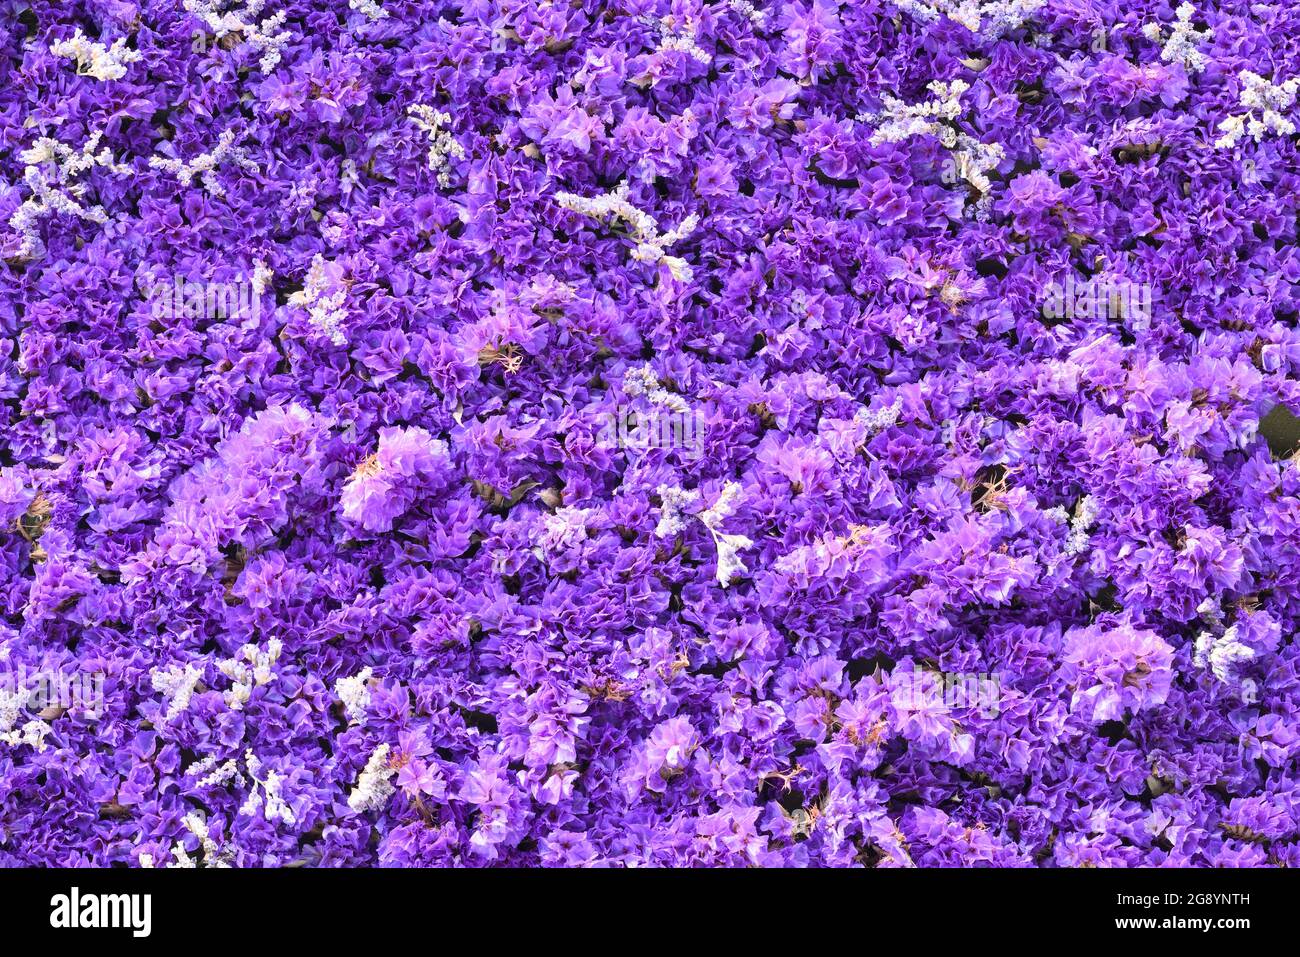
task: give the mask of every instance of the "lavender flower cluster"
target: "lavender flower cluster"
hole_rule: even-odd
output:
[[[1283,0],[0,0],[0,679],[0,752],[0,864],[173,866],[538,865],[1043,866],[1300,865],[1300,464],[1269,430],[1300,412],[1297,96],[1300,91],[1300,7]]]

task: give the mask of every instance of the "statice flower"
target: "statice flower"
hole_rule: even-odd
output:
[[[224,194],[224,188],[216,176],[216,170],[223,164],[229,162],[248,168],[255,168],[244,149],[236,144],[237,134],[232,130],[225,130],[220,135],[214,149],[209,152],[200,153],[188,160],[180,160],[164,156],[152,156],[149,161],[150,166],[173,175],[182,186],[190,186],[196,176],[211,195],[220,196]]]
[[[1300,22],[1293,3],[998,0],[640,0],[623,6],[504,0],[22,0],[0,43],[0,677],[0,865],[79,867],[621,867],[1300,866],[1296,629],[1300,629],[1300,197],[1295,188]]]
[[[942,16],[952,20],[974,33],[980,33],[994,39],[1021,26],[1046,4],[1046,0],[891,0],[894,6],[924,22],[934,22]]]
[[[49,52],[58,57],[75,59],[79,73],[104,81],[120,79],[126,75],[128,64],[141,60],[141,53],[126,47],[126,38],[118,38],[110,46],[90,40],[79,28],[70,38],[51,44]]]
[[[409,107],[408,112],[413,123],[428,136],[429,144],[427,159],[429,168],[436,172],[439,184],[445,187],[450,184],[450,174],[449,165],[452,159],[464,159],[466,154],[464,148],[446,129],[452,119],[450,115],[427,105],[421,104]],[[374,17],[374,12],[368,11],[368,15]]]
[[[1161,59],[1181,63],[1190,74],[1204,70],[1209,61],[1206,55],[1199,47],[1213,37],[1213,29],[1198,30],[1193,26],[1192,19],[1195,14],[1195,7],[1189,2],[1183,2],[1175,11],[1176,18],[1171,26],[1169,35],[1165,36],[1161,25],[1155,21],[1143,25],[1142,32],[1148,39],[1162,44]]]
[[[215,40],[219,41],[234,35],[262,53],[259,66],[263,73],[269,73],[282,60],[282,50],[294,36],[287,30],[278,30],[286,22],[287,12],[283,10],[258,20],[266,5],[266,0],[183,0],[184,9],[199,18],[212,33]]]
[[[302,288],[290,296],[289,303],[307,308],[311,325],[336,345],[346,345],[348,341],[346,332],[348,315],[347,302],[347,284],[341,267],[336,263],[327,262],[321,254],[316,254],[313,258]]]
[[[1237,667],[1254,659],[1256,655],[1256,651],[1239,640],[1237,625],[1232,625],[1223,634],[1216,637],[1207,632],[1203,632],[1197,637],[1193,661],[1197,667],[1209,669],[1220,682],[1228,682],[1234,680]]]
[[[380,810],[395,790],[391,780],[397,771],[390,761],[391,747],[385,743],[375,748],[357,780],[356,785],[348,797],[348,806],[354,811],[358,813]]]
[[[1240,90],[1240,104],[1248,111],[1225,119],[1218,125],[1223,134],[1214,142],[1217,148],[1233,147],[1246,135],[1258,143],[1269,133],[1287,137],[1296,131],[1295,124],[1284,114],[1294,105],[1300,85],[1300,78],[1291,77],[1278,85],[1249,70],[1243,70],[1239,76]]]
[[[54,215],[65,215],[104,225],[110,217],[101,205],[84,205],[85,185],[77,180],[84,174],[98,166],[123,175],[129,170],[125,165],[114,161],[111,149],[99,146],[103,134],[95,130],[78,150],[53,137],[41,137],[18,155],[24,164],[23,181],[31,193],[8,219],[9,227],[16,232],[19,242],[16,248],[6,252],[5,258],[20,261],[44,257],[46,246],[37,228],[41,220]]]
[[[701,496],[698,490],[685,490],[669,486],[659,486],[658,493],[662,502],[660,519],[655,532],[661,538],[683,533],[688,527],[687,509],[694,511],[694,516],[709,532],[716,547],[716,580],[725,588],[735,577],[745,574],[748,570],[738,554],[753,546],[754,542],[743,534],[723,532],[720,525],[737,510],[743,495],[742,485],[735,482],[727,482],[710,507],[696,511]]]
[[[1098,626],[1067,633],[1065,660],[1075,689],[1071,699],[1071,709],[1096,723],[1122,719],[1127,711],[1139,711],[1162,704],[1169,695],[1172,679],[1173,648],[1152,631],[1124,625],[1112,628]]]
[[[335,685],[335,693],[342,703],[349,722],[355,724],[364,722],[365,713],[371,699],[368,685],[373,673],[371,667],[365,667],[356,675],[339,679]]]
[[[340,499],[343,516],[372,532],[386,531],[392,528],[395,520],[407,510],[421,493],[438,487],[444,482],[450,463],[447,445],[420,427],[405,428],[395,427],[381,430],[377,450],[357,465],[344,487]]]
[[[698,222],[698,216],[690,214],[675,228],[665,233],[661,232],[656,219],[628,202],[629,184],[625,182],[608,194],[590,199],[566,192],[557,193],[556,200],[562,207],[599,219],[614,218],[628,225],[630,239],[635,243],[631,253],[633,259],[653,264],[662,262],[674,278],[683,282],[689,282],[692,275],[691,267],[684,258],[667,254],[666,248],[693,234]]]

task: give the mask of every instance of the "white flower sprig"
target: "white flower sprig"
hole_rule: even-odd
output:
[[[353,10],[360,12],[372,20],[377,20],[387,18],[390,14],[375,0],[349,0],[349,7]]]
[[[1204,669],[1208,667],[1217,680],[1228,684],[1234,681],[1238,667],[1254,658],[1256,651],[1238,640],[1238,627],[1234,624],[1216,639],[1209,631],[1201,632],[1196,639],[1193,662],[1196,667]]]
[[[740,552],[753,546],[754,542],[744,535],[723,532],[720,528],[723,521],[734,513],[743,494],[743,487],[738,482],[728,482],[713,505],[693,515],[707,528],[717,547],[716,579],[725,589],[736,576],[746,573],[748,569],[739,556]],[[698,505],[701,494],[696,490],[684,490],[676,486],[661,485],[656,489],[662,503],[661,519],[656,528],[657,537],[668,537],[683,532],[689,523],[687,513]]]
[[[623,376],[623,390],[628,397],[644,396],[651,404],[665,408],[675,412],[684,413],[691,411],[688,403],[680,396],[662,387],[661,383],[648,363],[641,367],[630,369]]]
[[[365,767],[360,774],[355,788],[348,798],[348,804],[351,809],[358,813],[381,809],[395,790],[390,780],[397,772],[389,760],[390,746],[385,743],[379,745],[372,754]]]
[[[79,151],[52,137],[40,137],[26,150],[19,154],[19,158],[25,165],[23,180],[32,193],[12,214],[7,224],[23,238],[20,247],[13,257],[21,262],[38,259],[45,254],[45,246],[38,232],[39,221],[47,216],[61,213],[99,224],[107,223],[108,215],[100,205],[86,206],[82,204],[86,185],[74,181],[83,173],[95,167],[102,167],[120,175],[129,174],[130,166],[115,163],[108,147],[98,148],[102,133],[95,130]]]
[[[22,715],[25,704],[29,697],[22,688],[11,691],[0,688],[0,731],[8,732],[15,726]]]
[[[254,687],[268,684],[274,677],[273,667],[282,652],[282,641],[277,638],[270,638],[265,651],[252,643],[243,644],[236,656],[218,663],[218,668],[234,684],[225,694],[226,705],[232,710],[240,711],[250,698]]]
[[[756,26],[764,26],[767,16],[765,12],[757,8],[748,0],[727,0],[727,6],[740,15],[748,19]]]
[[[440,185],[446,187],[450,185],[450,159],[465,159],[466,152],[461,144],[444,128],[451,124],[451,115],[431,106],[422,104],[408,107],[408,114],[417,127],[427,134],[429,141],[429,148],[427,160],[429,168],[435,171]]]
[[[15,727],[21,716],[28,697],[25,689],[19,688],[13,691],[0,690],[0,743],[11,746],[28,745],[39,751],[45,750],[44,739],[52,730],[46,722],[38,719],[33,719],[26,722],[19,728]]]
[[[1069,530],[1064,548],[1064,556],[1072,558],[1086,551],[1090,540],[1090,532],[1101,513],[1100,505],[1094,496],[1089,494],[1083,496],[1076,505],[1073,517],[1069,517],[1065,509],[1060,506],[1047,510],[1047,514],[1061,523],[1069,522]],[[1059,558],[1049,563],[1053,569],[1059,565],[1063,558]]]
[[[275,272],[261,259],[256,259],[254,265],[251,281],[252,289],[255,295],[261,296],[270,288]]]
[[[1181,63],[1189,73],[1197,73],[1204,69],[1208,62],[1207,56],[1198,49],[1199,45],[1213,37],[1213,28],[1198,32],[1191,23],[1196,8],[1190,3],[1183,3],[1176,9],[1176,17],[1168,37],[1164,38],[1163,29],[1158,22],[1147,23],[1142,28],[1143,35],[1153,42],[1163,42],[1161,56],[1164,61]]]
[[[700,494],[697,490],[686,490],[676,486],[661,485],[656,489],[661,501],[661,515],[655,531],[656,536],[663,538],[674,536],[686,530],[689,524],[689,514],[699,502]]]
[[[263,766],[250,748],[246,752],[245,760],[252,786],[248,797],[240,810],[240,815],[255,816],[260,810],[267,821],[280,821],[286,825],[295,824],[295,816],[281,794],[281,790],[284,780],[283,776],[274,770],[268,770],[264,778],[259,779],[258,775]]]
[[[1066,553],[1072,556],[1082,553],[1086,549],[1089,539],[1090,531],[1100,514],[1101,510],[1098,502],[1093,495],[1085,495],[1077,504],[1070,526],[1070,531],[1065,548]]]
[[[126,38],[119,38],[109,47],[91,40],[78,28],[70,39],[53,42],[50,46],[50,53],[57,57],[77,60],[77,73],[103,81],[120,79],[127,73],[127,64],[141,60],[141,54],[126,47]]]
[[[204,867],[217,868],[230,868],[233,851],[224,849],[210,837],[207,824],[200,812],[194,811],[184,816],[183,823],[189,832],[199,839],[203,854],[202,863]],[[172,852],[175,862],[166,865],[170,868],[196,868],[199,862],[189,856],[182,843],[178,842],[174,846]],[[151,857],[148,866],[153,866]]]
[[[698,225],[699,217],[694,214],[688,215],[676,228],[665,233],[660,233],[658,224],[654,217],[632,205],[628,200],[630,185],[625,181],[611,192],[601,196],[589,198],[566,192],[556,193],[556,200],[562,207],[603,221],[608,218],[617,219],[627,224],[630,236],[636,244],[631,253],[633,260],[650,263],[663,263],[677,281],[689,282],[693,275],[691,267],[684,259],[666,253],[666,248],[691,235]]]
[[[984,195],[991,190],[991,182],[987,174],[998,166],[1005,157],[1005,150],[1000,144],[983,142],[948,125],[962,113],[961,97],[970,87],[963,79],[949,82],[935,81],[927,86],[935,98],[911,105],[889,94],[883,96],[884,108],[876,113],[860,113],[855,120],[877,126],[870,139],[872,146],[901,142],[918,135],[934,135],[950,153],[956,176],[969,183]]]
[[[172,174],[184,186],[191,186],[194,178],[198,177],[209,194],[218,197],[224,195],[224,189],[215,177],[216,168],[226,162],[233,162],[247,169],[256,169],[256,165],[249,160],[244,149],[235,145],[236,133],[232,130],[225,130],[220,134],[216,148],[208,153],[202,153],[187,161],[158,156],[150,157],[149,166]]]
[[[875,125],[876,129],[870,140],[872,146],[903,141],[918,135],[934,135],[948,148],[955,147],[957,131],[943,124],[954,120],[962,113],[961,97],[969,88],[969,84],[960,79],[949,82],[933,81],[926,86],[933,95],[932,99],[921,103],[909,104],[889,94],[883,94],[884,108],[878,112],[861,113],[856,117],[857,121]]]
[[[192,664],[173,665],[163,669],[154,668],[151,672],[151,685],[154,690],[161,693],[168,701],[168,707],[163,719],[169,722],[173,720],[187,709],[203,673],[202,669]]]
[[[242,8],[231,6],[231,0],[184,0],[184,9],[202,20],[218,41],[229,35],[237,34],[263,53],[259,65],[263,73],[269,72],[282,60],[282,48],[293,38],[289,31],[275,32],[284,24],[287,15],[284,10],[255,23],[265,6],[266,0],[248,0]]]
[[[896,397],[891,404],[874,411],[867,407],[860,408],[855,414],[855,420],[863,425],[872,434],[879,432],[894,425],[897,421],[902,410],[902,397]]]
[[[12,730],[0,733],[0,742],[11,746],[26,745],[32,747],[38,751],[44,751],[46,747],[44,739],[53,730],[44,720],[33,719],[24,723],[21,729]]]
[[[988,39],[997,39],[1021,26],[1035,13],[1045,5],[1046,0],[893,0],[893,5],[899,10],[927,24],[936,22],[943,16]]]
[[[189,767],[185,773],[186,779],[202,775],[195,783],[196,788],[220,787],[233,783],[241,788],[245,782],[237,759],[230,759],[218,765],[218,758],[214,755],[208,755]]]
[[[1234,147],[1243,136],[1248,135],[1258,144],[1269,131],[1281,136],[1289,136],[1296,132],[1296,125],[1282,113],[1294,105],[1300,85],[1300,78],[1292,78],[1278,85],[1248,70],[1239,74],[1242,85],[1239,95],[1240,104],[1247,109],[1247,113],[1226,118],[1218,125],[1223,134],[1214,144],[1219,148]]]
[[[290,295],[288,299],[289,304],[307,308],[310,322],[336,345],[347,345],[347,339],[343,330],[347,315],[346,303],[347,289],[344,284],[334,282],[329,273],[328,265],[320,253],[314,256],[302,289]]]
[[[335,685],[335,693],[342,703],[350,724],[359,724],[364,723],[366,716],[365,712],[371,700],[369,683],[373,673],[371,667],[365,667],[356,675],[339,679]]]
[[[188,768],[184,776],[189,779],[202,775],[194,784],[195,789],[233,785],[239,789],[249,784],[250,790],[240,810],[240,815],[251,816],[261,813],[269,821],[280,821],[288,825],[294,824],[295,816],[283,798],[281,791],[284,783],[284,776],[273,770],[268,770],[264,778],[260,776],[263,764],[249,748],[245,754],[247,776],[240,770],[238,757],[218,764],[216,755],[206,756]]]
[[[702,64],[709,65],[712,61],[712,55],[698,46],[698,26],[694,18],[689,16],[680,19],[672,14],[658,17],[647,15],[641,17],[641,22],[658,30],[660,34],[660,43],[657,52],[674,51],[684,53]]]

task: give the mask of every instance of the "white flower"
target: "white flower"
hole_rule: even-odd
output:
[[[82,206],[85,185],[75,181],[82,173],[99,166],[118,174],[130,174],[130,167],[114,162],[109,148],[97,148],[103,133],[94,131],[79,151],[51,137],[39,137],[30,147],[19,154],[19,159],[26,164],[22,180],[32,193],[10,217],[8,223],[22,238],[21,246],[13,258],[21,262],[41,258],[46,251],[38,230],[40,219],[53,214],[65,214],[99,224],[107,223],[108,217],[102,206]]]
[[[688,215],[675,229],[661,234],[655,218],[628,202],[629,184],[625,181],[613,191],[602,196],[589,198],[566,192],[556,193],[556,201],[564,208],[602,220],[610,218],[622,221],[629,227],[629,236],[635,244],[631,254],[633,259],[654,264],[662,262],[676,280],[689,282],[694,272],[684,259],[666,253],[665,249],[692,234],[698,225],[699,219],[695,214]]]
[[[1086,552],[1090,539],[1090,531],[1100,514],[1100,505],[1092,495],[1085,495],[1078,501],[1072,519],[1065,509],[1059,506],[1044,511],[1045,515],[1063,524],[1068,523],[1070,527],[1063,550],[1063,555],[1050,560],[1049,565],[1053,571],[1065,560]]]
[[[623,385],[624,393],[630,397],[645,396],[652,404],[670,409],[671,411],[685,413],[689,411],[689,406],[683,398],[662,387],[651,367],[648,363],[641,367],[630,369],[624,374]]]
[[[1207,56],[1198,49],[1198,45],[1213,37],[1213,30],[1209,28],[1202,32],[1197,32],[1190,21],[1196,10],[1191,3],[1183,3],[1176,9],[1176,19],[1172,26],[1170,35],[1164,39],[1161,56],[1164,61],[1181,63],[1189,73],[1196,73],[1204,69],[1208,62]],[[1164,32],[1158,23],[1153,22],[1143,25],[1142,32],[1151,42],[1160,42]]]
[[[372,20],[387,18],[390,15],[374,0],[349,0],[349,7],[354,10],[361,12]]]
[[[1200,668],[1208,667],[1217,679],[1222,682],[1231,682],[1235,680],[1238,666],[1253,659],[1255,655],[1255,650],[1237,640],[1238,627],[1234,624],[1215,640],[1209,632],[1203,632],[1196,638],[1193,664]]]
[[[1046,0],[893,0],[893,5],[898,9],[925,23],[934,23],[943,15],[987,39],[996,39],[1022,26],[1031,16],[1045,5]]]
[[[727,6],[734,11],[748,19],[757,26],[763,26],[766,20],[766,13],[758,9],[748,0],[727,0]]]
[[[733,515],[740,502],[743,492],[743,488],[739,483],[732,481],[725,484],[723,489],[713,505],[699,513],[698,517],[709,529],[714,529],[723,521]]]
[[[862,113],[857,116],[857,121],[877,125],[870,141],[872,145],[901,142],[918,135],[934,135],[951,154],[951,169],[956,178],[963,180],[985,195],[990,192],[991,182],[987,174],[998,166],[1005,157],[1005,150],[1000,144],[983,142],[948,125],[961,114],[961,96],[970,87],[965,81],[955,80],[949,83],[934,81],[927,86],[935,98],[921,103],[908,104],[891,95],[883,95],[884,108],[876,113]]]
[[[224,195],[224,189],[216,179],[215,172],[218,166],[228,161],[233,162],[247,169],[257,169],[247,157],[243,148],[235,145],[235,131],[226,129],[220,134],[216,148],[209,153],[201,153],[187,161],[159,156],[150,157],[149,166],[173,174],[182,185],[190,186],[197,175],[209,194],[217,197]]]
[[[77,59],[78,73],[103,81],[120,79],[126,74],[127,64],[141,60],[141,55],[137,52],[126,48],[126,38],[119,38],[111,47],[89,40],[78,27],[72,38],[51,44],[50,51],[56,57]]]
[[[998,166],[1005,157],[1005,151],[1001,144],[993,143],[984,143],[965,133],[958,133],[956,145],[950,149],[957,176],[969,183],[982,194],[989,194],[992,184],[987,174]]]
[[[860,423],[871,433],[876,433],[895,424],[901,412],[902,406],[901,397],[896,397],[890,405],[876,411],[872,411],[864,407],[855,414],[855,420]]]
[[[1086,549],[1089,539],[1089,531],[1101,512],[1097,500],[1091,495],[1085,495],[1079,502],[1076,507],[1065,549],[1066,553],[1070,555],[1078,555]]]
[[[185,773],[185,777],[193,777],[197,775],[203,775],[195,784],[195,788],[219,787],[233,782],[238,786],[242,786],[244,782],[243,776],[239,770],[238,761],[234,759],[228,760],[217,767],[217,759],[215,755],[209,755],[189,767]]]
[[[450,159],[465,159],[466,152],[459,142],[444,128],[451,124],[451,115],[427,105],[416,105],[408,108],[408,113],[416,126],[426,133],[429,140],[428,165],[430,169],[436,171],[439,184],[444,187],[450,185]]]
[[[274,770],[268,771],[264,779],[258,779],[262,765],[251,749],[246,751],[246,763],[253,787],[240,810],[240,815],[251,816],[261,811],[264,818],[269,821],[279,820],[286,825],[292,825],[295,821],[295,816],[280,794],[284,777]]]
[[[272,666],[278,659],[282,649],[282,642],[276,637],[268,641],[266,651],[261,650],[257,645],[249,643],[242,646],[237,656],[218,663],[218,668],[234,684],[225,694],[226,705],[232,710],[242,710],[244,704],[250,699],[253,687],[268,684],[273,678]]]
[[[753,541],[746,536],[719,532],[710,528],[717,548],[716,579],[725,588],[731,583],[732,579],[747,572],[748,568],[739,557],[739,552],[753,546]]]
[[[293,36],[289,31],[274,32],[286,21],[286,12],[282,11],[264,19],[259,23],[255,22],[265,6],[266,0],[248,0],[242,9],[236,8],[231,0],[183,0],[185,10],[201,18],[218,41],[229,34],[239,34],[246,42],[263,51],[259,66],[263,73],[269,72],[281,61],[283,48]]]
[[[395,789],[389,780],[397,773],[389,761],[390,746],[384,742],[375,749],[359,777],[355,788],[348,798],[348,804],[351,809],[358,813],[381,809]]]
[[[174,665],[162,670],[155,669],[151,670],[151,683],[154,690],[163,694],[170,701],[163,720],[170,721],[185,711],[202,676],[202,669],[192,664]]]
[[[674,536],[684,531],[690,522],[685,513],[699,503],[700,493],[696,490],[685,490],[675,486],[661,485],[656,489],[661,501],[661,516],[654,533],[661,538]]]
[[[26,745],[35,748],[38,752],[47,749],[43,739],[53,730],[45,721],[37,719],[28,720],[19,730],[11,730],[0,733],[0,742],[12,746]]]
[[[310,322],[336,345],[347,345],[347,340],[343,328],[348,315],[346,307],[347,287],[333,275],[332,264],[326,262],[320,253],[314,255],[302,289],[290,295],[288,303],[307,308]]]
[[[233,856],[233,852],[223,849],[209,835],[207,824],[201,814],[196,811],[186,815],[182,822],[191,833],[199,839],[203,854],[202,862],[205,867],[220,868],[230,868],[230,860]],[[198,862],[190,858],[183,845],[178,841],[173,848],[172,853],[176,860],[167,867],[172,868],[196,868]]]
[[[197,868],[197,863],[190,858],[182,843],[177,842],[174,846],[172,851],[175,861],[167,865],[168,868],[185,869],[190,869]],[[153,867],[152,858],[148,866]]]
[[[258,258],[255,262],[251,281],[252,289],[255,295],[261,296],[270,288],[274,273],[264,261]]]
[[[713,505],[701,512],[697,516],[713,537],[717,550],[716,578],[725,589],[736,576],[746,573],[748,569],[739,557],[739,552],[753,546],[753,541],[744,535],[722,532],[718,526],[736,511],[743,493],[743,487],[737,482],[728,482]]]
[[[657,29],[661,37],[657,52],[672,51],[681,52],[706,65],[712,63],[712,55],[698,46],[698,27],[693,17],[687,16],[679,23],[677,16],[671,15],[656,17],[646,15],[641,18],[642,22]]]
[[[1297,93],[1300,88],[1300,78],[1291,78],[1278,86],[1251,71],[1245,70],[1240,75],[1242,87],[1239,93],[1240,104],[1247,109],[1246,113],[1224,119],[1218,127],[1224,133],[1215,143],[1216,148],[1234,147],[1242,137],[1248,135],[1258,144],[1269,131],[1281,136],[1290,136],[1296,132],[1296,125],[1282,113],[1294,105]]]
[[[960,97],[970,87],[963,79],[950,82],[932,81],[927,87],[935,98],[920,103],[909,104],[889,94],[883,94],[884,108],[877,113],[862,113],[856,118],[860,122],[872,123],[877,127],[871,138],[872,145],[901,142],[914,136],[928,134],[935,135],[948,147],[956,146],[956,132],[942,123],[954,121],[961,113]]]
[[[8,733],[14,728],[22,714],[29,696],[24,688],[19,688],[13,691],[7,691],[0,687],[0,732]]]
[[[737,482],[727,482],[714,504],[694,515],[708,530],[717,548],[716,579],[725,589],[735,577],[749,571],[739,556],[740,552],[753,546],[754,542],[744,535],[723,532],[719,527],[724,520],[734,514],[743,493],[743,487]],[[690,522],[686,513],[697,506],[700,498],[698,490],[687,491],[677,487],[660,485],[657,490],[662,502],[662,514],[655,533],[661,538],[683,532]]]
[[[339,679],[335,685],[335,692],[343,704],[350,724],[362,724],[366,719],[365,711],[371,700],[369,683],[372,676],[372,669],[366,666],[356,675]]]

